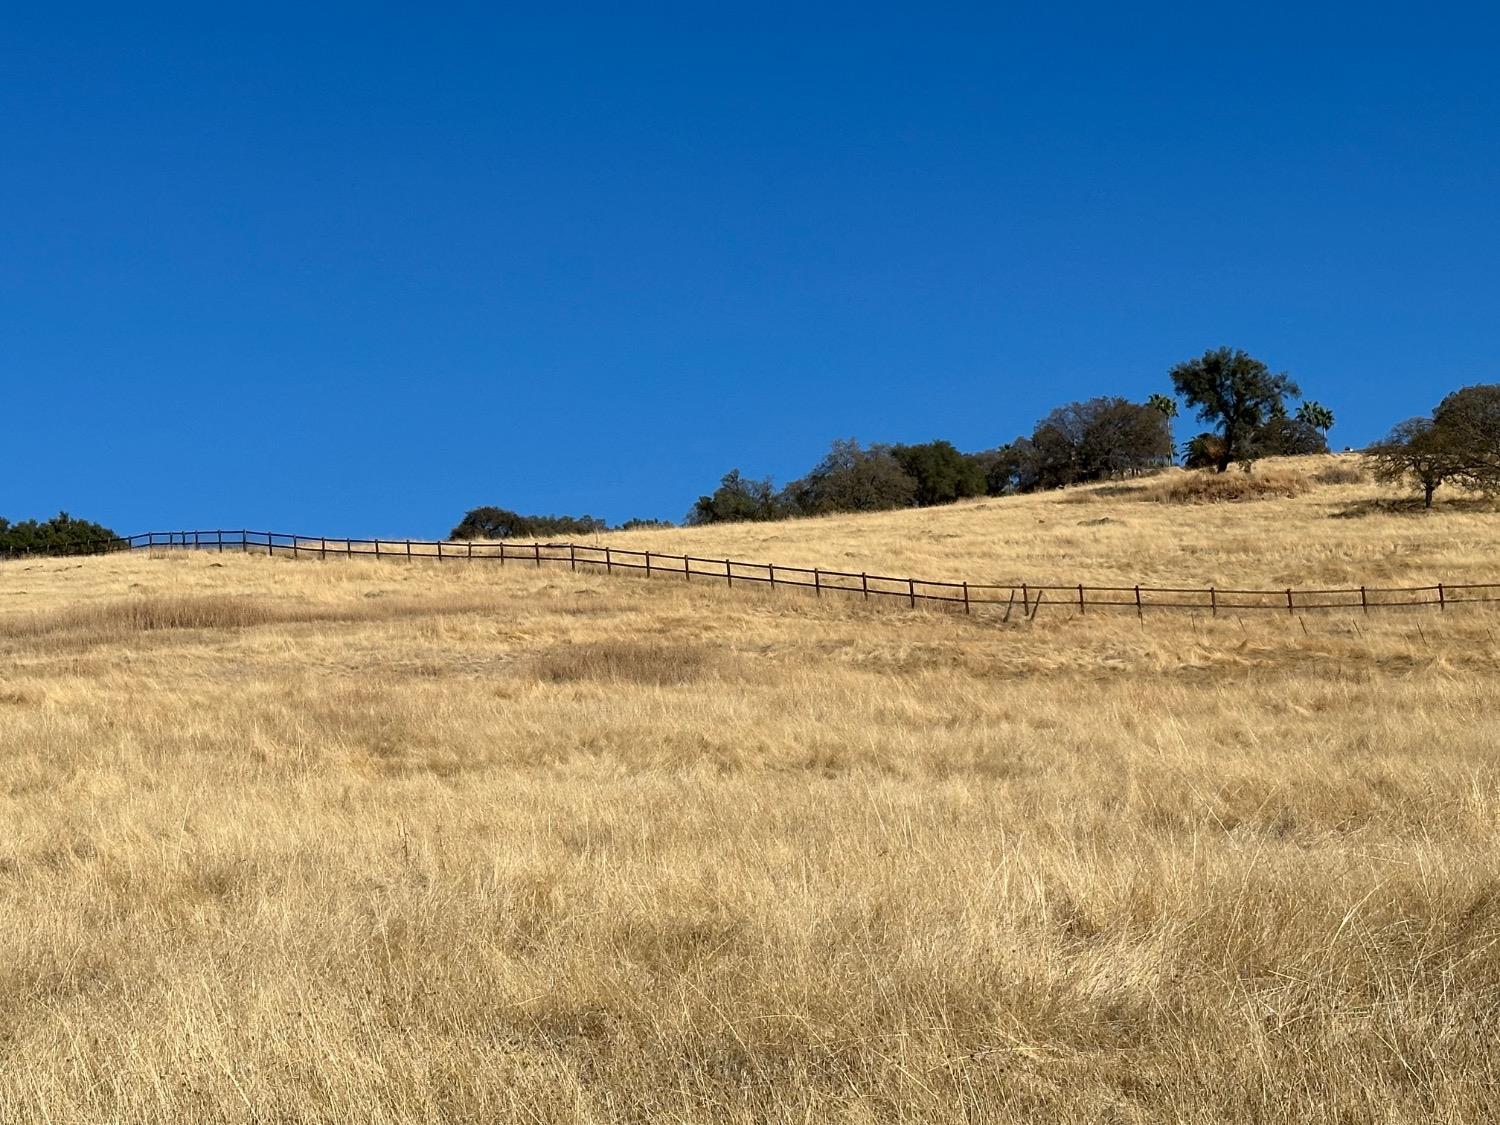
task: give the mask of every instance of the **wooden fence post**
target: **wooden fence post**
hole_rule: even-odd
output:
[[[1287,595],[1287,606],[1289,614],[1294,612],[1293,592],[1290,588],[1286,591]]]
[[[412,556],[411,545],[411,541],[408,537],[405,542],[405,552],[407,561],[410,562]]]
[[[916,605],[915,584],[915,580],[911,578],[908,579],[909,595],[909,606],[914,609]]]
[[[443,541],[440,540],[436,542],[436,557],[440,562],[443,558]]]
[[[962,583],[964,611],[967,616],[971,611],[968,584],[966,580]]]
[[[652,562],[651,553],[648,549],[645,553],[645,569],[647,579],[651,578],[652,568]]]
[[[612,559],[611,550],[608,546],[604,549],[607,574],[612,574]]]
[[[1081,615],[1086,614],[1085,601],[1085,594],[1083,585],[1080,583],[1078,587],[1079,609]]]
[[[576,550],[576,545],[572,544],[569,544],[569,553],[570,569],[576,572],[577,567]]]
[[[1367,615],[1369,610],[1366,587],[1362,586],[1360,589],[1361,601],[1361,606],[1365,614]]]
[[[814,575],[814,581],[815,595],[819,597],[821,596],[821,586],[820,573],[819,569],[815,567],[813,571]]]
[[[732,575],[732,565],[730,560],[726,558],[725,561],[727,584],[732,587],[733,576]]]
[[[1023,582],[1021,589],[1023,604],[1023,615],[1029,614],[1029,594],[1028,585]]]
[[[1444,584],[1440,582],[1437,587],[1439,598],[1440,611],[1446,609],[1446,601]]]
[[[1143,606],[1140,586],[1136,585],[1134,588],[1135,603],[1138,611],[1138,618],[1143,622]]]
[[[767,564],[769,584],[773,591],[776,585],[775,568],[774,564]]]
[[[1217,609],[1216,588],[1210,587],[1209,591],[1210,597],[1211,615],[1217,617]]]
[[[540,547],[539,543],[534,543],[534,550],[535,564],[536,568],[540,568],[541,564]]]
[[[868,577],[867,573],[862,572],[861,576],[862,586],[862,591],[864,599],[868,601],[870,594],[868,584]]]

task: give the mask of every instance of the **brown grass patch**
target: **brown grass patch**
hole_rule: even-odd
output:
[[[529,661],[525,669],[538,680],[554,684],[589,682],[659,686],[673,686],[700,680],[721,670],[723,663],[720,654],[699,644],[663,640],[659,641],[601,641],[567,644],[551,648]]]
[[[1278,469],[1265,469],[1248,472],[1233,468],[1225,473],[1203,470],[1182,473],[1164,479],[1156,487],[1142,494],[1142,499],[1179,504],[1205,504],[1295,498],[1308,492],[1311,486],[1306,475]]]

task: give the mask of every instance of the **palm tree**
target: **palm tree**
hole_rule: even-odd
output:
[[[1163,414],[1167,419],[1175,418],[1178,414],[1178,405],[1175,398],[1161,393],[1153,393],[1148,397],[1147,405]]]
[[[1306,400],[1300,405],[1296,414],[1296,418],[1305,424],[1310,426],[1326,435],[1335,423],[1334,415],[1332,411],[1318,402],[1311,400]]]

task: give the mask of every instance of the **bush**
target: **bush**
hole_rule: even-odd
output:
[[[108,550],[121,538],[111,529],[96,523],[73,518],[66,512],[61,512],[55,517],[42,523],[34,519],[13,524],[5,518],[0,518],[0,553],[64,554]]]

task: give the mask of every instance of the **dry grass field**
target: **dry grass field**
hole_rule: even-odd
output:
[[[1500,1115],[1500,613],[1486,610],[1334,616],[1040,615],[1008,623],[835,599],[518,567],[145,553],[0,564],[0,1122],[1483,1122]],[[1429,514],[1384,508],[1372,485],[1313,481],[1336,463],[1263,468],[1287,493],[1245,503],[1182,504],[1180,476],[913,513],[612,536],[619,544],[933,577],[1297,584],[1493,580],[1500,515],[1460,504]]]

